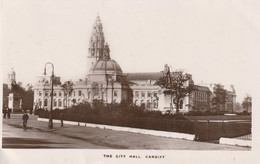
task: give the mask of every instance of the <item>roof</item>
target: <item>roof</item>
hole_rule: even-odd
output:
[[[90,70],[90,72],[96,73],[94,72],[98,72],[102,71],[100,72],[112,71],[118,74],[122,74],[122,72],[121,68],[117,62],[111,59],[109,60],[104,60],[100,59]]]
[[[160,72],[143,72],[141,73],[125,73],[124,75],[126,76],[126,80],[130,81],[133,80],[131,81],[138,80],[158,80],[162,75],[162,73]]]
[[[211,92],[209,88],[205,86],[194,85],[194,90],[201,91]]]

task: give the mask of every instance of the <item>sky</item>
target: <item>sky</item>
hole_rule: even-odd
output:
[[[256,88],[255,79],[260,77],[256,72],[258,65],[257,61],[260,50],[260,10],[260,2],[247,0],[231,1],[217,0],[189,0],[161,1],[151,0],[130,1],[107,0],[87,1],[79,0],[75,1],[69,0],[16,0],[8,1],[4,0],[0,2],[1,8],[1,56],[2,76],[3,82],[7,78],[7,74],[13,66],[16,73],[16,80],[24,85],[28,83],[34,84],[43,73],[45,62],[52,62],[55,67],[54,74],[60,76],[62,81],[71,80],[85,79],[87,71],[86,66],[91,29],[98,13],[102,22],[106,41],[110,46],[110,52],[111,58],[118,62],[124,73],[135,72],[155,72],[162,71],[166,63],[173,69],[182,69],[192,75],[195,83],[220,83],[226,85],[228,90],[231,83],[235,87],[237,95],[237,101],[241,101],[246,94],[252,95]],[[48,67],[48,75],[52,69]]]

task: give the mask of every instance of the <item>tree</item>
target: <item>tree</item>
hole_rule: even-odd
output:
[[[170,69],[168,65],[166,64],[163,72],[163,76],[159,78],[155,85],[158,85],[164,89],[164,94],[166,95],[170,95],[171,97],[171,108],[173,108],[172,104],[174,104],[176,108],[176,113],[179,113],[179,108],[180,110],[181,103],[183,103],[183,99],[188,95],[190,94],[193,89],[194,83],[193,85],[192,76],[189,74],[185,73],[182,71],[180,71],[170,72]]]
[[[64,92],[64,94],[66,97],[66,109],[68,106],[68,95],[72,93],[73,89],[73,82],[71,81],[66,81],[65,83],[61,85],[62,88]]]
[[[29,109],[31,112],[33,108],[33,99],[34,93],[32,89],[32,85],[31,84],[27,84],[27,90],[24,91],[24,95],[22,95],[23,103],[23,108],[25,109]]]
[[[242,108],[241,104],[238,102],[236,102],[235,105],[235,111],[238,112],[242,112],[243,111]]]
[[[212,104],[215,109],[215,110],[219,111],[221,110],[221,106],[222,104],[224,111],[225,109],[225,105],[227,98],[227,91],[225,90],[223,85],[219,84],[215,84],[213,94],[214,92],[214,96],[211,101]]]
[[[250,109],[251,109],[252,105],[252,97],[250,95],[246,95],[246,96],[243,101],[242,104],[243,108],[247,110],[248,113]]]
[[[11,84],[11,92],[19,95],[23,95],[25,91],[25,89],[21,86],[22,84],[20,81],[18,84],[14,83]]]

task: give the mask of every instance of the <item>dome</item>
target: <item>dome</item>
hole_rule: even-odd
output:
[[[105,73],[105,72],[109,73],[122,74],[122,72],[121,68],[117,62],[113,60],[109,59],[111,60],[100,60],[94,65],[93,66],[90,70],[90,73]]]

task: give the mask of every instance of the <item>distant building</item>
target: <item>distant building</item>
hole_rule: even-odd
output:
[[[204,86],[194,85],[194,89],[191,94],[191,100],[192,98],[191,103],[192,109],[197,110],[206,110],[210,109],[210,102],[212,93],[209,88]]]
[[[231,84],[229,89],[225,89],[227,88],[227,86],[221,85],[222,88],[226,90],[226,102],[225,104],[221,104],[220,107],[222,112],[233,112],[237,111],[235,110],[236,98],[236,92],[233,85],[232,86]],[[208,87],[208,88],[210,91],[211,92],[210,97],[210,102],[211,100],[215,95],[214,92],[216,88],[216,84],[208,84],[202,83],[198,85],[203,86]],[[211,108],[213,108],[212,104],[211,103]]]

